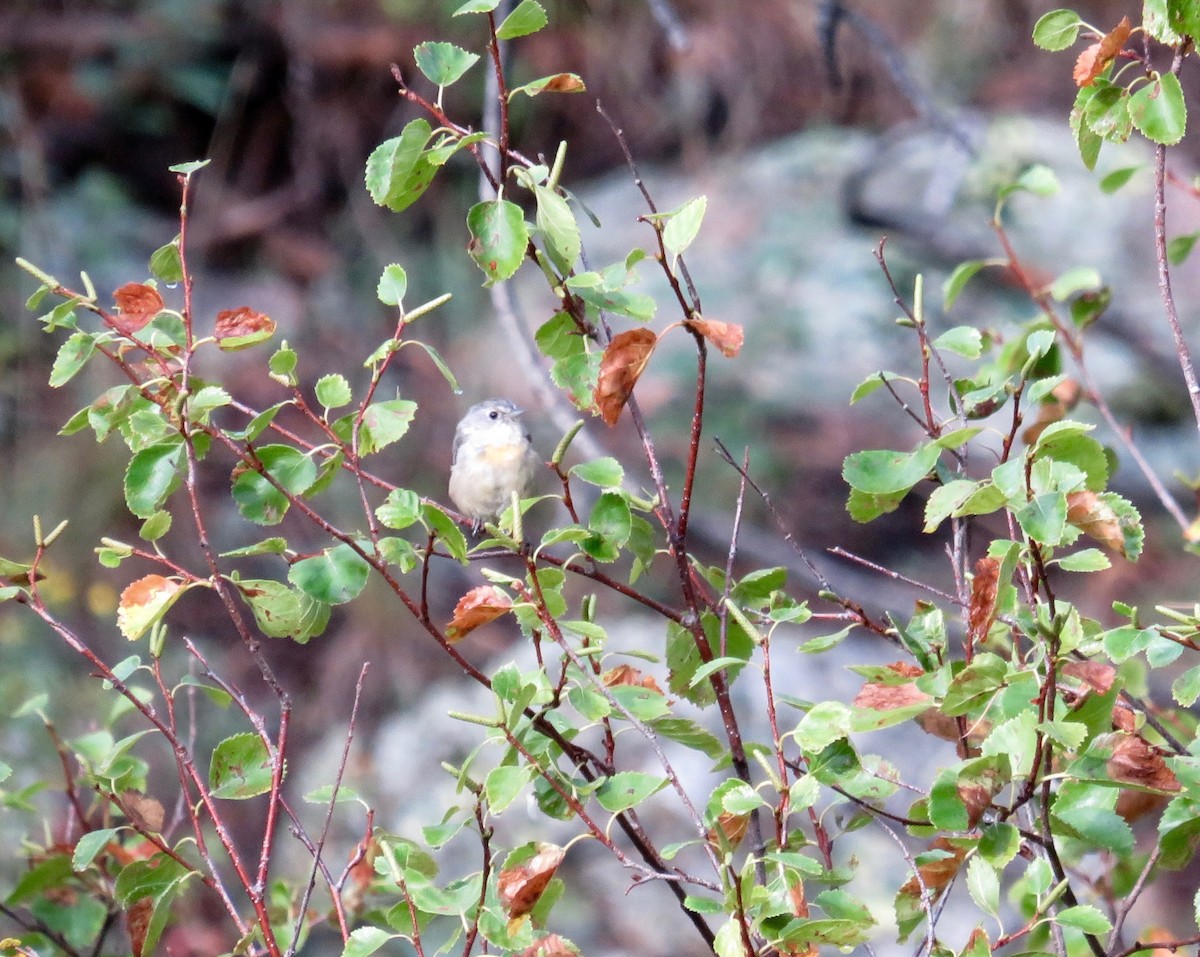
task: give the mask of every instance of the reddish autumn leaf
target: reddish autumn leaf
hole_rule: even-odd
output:
[[[1094,492],[1084,490],[1068,494],[1068,504],[1067,521],[1079,528],[1083,533],[1111,550],[1123,554],[1125,546],[1125,538],[1116,512]]]
[[[966,855],[966,850],[950,843],[946,838],[938,837],[931,844],[931,850],[940,850],[949,852],[950,856],[919,865],[917,869],[926,888],[935,900],[956,875]],[[920,883],[915,875],[901,887],[900,894],[920,897]]]
[[[165,821],[165,810],[159,801],[136,790],[126,790],[121,797],[121,806],[129,819],[138,829],[152,833],[158,833],[162,831]]]
[[[134,957],[142,957],[145,943],[154,906],[154,897],[144,897],[133,904],[126,913],[126,927]]]
[[[792,913],[799,918],[806,918],[810,916],[810,912],[803,881],[797,876],[788,889],[788,896],[792,906]],[[812,942],[801,944],[789,944],[783,941],[778,951],[786,957],[818,957],[819,950],[816,944]]]
[[[1062,665],[1062,675],[1078,678],[1089,688],[1101,694],[1105,694],[1111,689],[1115,676],[1116,669],[1111,664],[1095,661],[1069,661]]]
[[[1008,783],[1007,776],[1000,771],[1001,760],[1007,763],[1007,759],[998,757],[995,764],[985,761],[960,777],[956,785],[956,789],[968,812],[968,827],[975,827],[992,804],[993,800]]]
[[[141,329],[164,308],[164,301],[156,289],[148,285],[136,283],[129,283],[114,291],[113,296],[119,312],[115,319],[116,328],[125,335],[131,335]]]
[[[581,78],[571,73],[561,73],[553,76],[541,89],[542,92],[567,93],[584,92],[586,88]]]
[[[684,324],[697,332],[729,358],[735,357],[740,351],[744,342],[744,331],[741,325],[715,320],[705,319],[698,316],[689,320]]]
[[[1132,733],[1136,731],[1138,722],[1137,717],[1132,709],[1119,703],[1114,706],[1112,714],[1112,725],[1115,730],[1128,732]]]
[[[880,711],[889,711],[927,702],[932,700],[930,696],[921,690],[912,682],[898,685],[886,685],[872,682],[863,685],[853,701],[855,707]]]
[[[968,617],[971,645],[982,643],[986,638],[989,630],[995,619],[1000,562],[994,558],[985,557],[976,562]]]
[[[1078,87],[1090,86],[1094,81],[1109,65],[1123,47],[1131,32],[1131,23],[1126,15],[1117,26],[1100,40],[1086,48],[1078,57],[1074,70],[1073,77]]]
[[[473,630],[498,618],[512,609],[512,599],[495,585],[481,585],[468,591],[458,602],[455,608],[451,622],[446,626],[446,637],[452,642],[457,642]]]
[[[1117,733],[1115,746],[1106,766],[1108,773],[1112,780],[1168,792],[1180,791],[1181,786],[1174,773],[1166,764],[1160,751],[1139,735],[1126,733]]]
[[[214,335],[219,347],[225,351],[234,351],[252,346],[269,338],[276,330],[276,323],[267,316],[244,306],[236,309],[223,311],[217,314]]]
[[[497,892],[501,903],[510,918],[519,918],[529,913],[533,908],[553,877],[565,854],[562,848],[550,843],[539,843],[535,854],[526,861],[501,871],[497,879]]]
[[[909,678],[915,678],[920,677],[925,673],[923,669],[909,662],[897,661],[884,666],[889,670],[901,676]]]
[[[602,684],[607,687],[622,686],[631,686],[645,688],[661,695],[664,694],[653,676],[645,675],[640,671],[628,664],[622,664],[604,672],[600,676]]]
[[[707,829],[707,838],[709,843],[719,850],[722,846],[722,836],[726,845],[733,849],[737,848],[746,835],[751,817],[749,814],[737,814],[727,811],[720,814],[713,828]]]
[[[657,344],[658,339],[654,331],[644,328],[636,328],[621,333],[614,337],[605,350],[601,362],[597,384],[594,393],[594,401],[604,421],[610,426],[615,425],[636,384]]]

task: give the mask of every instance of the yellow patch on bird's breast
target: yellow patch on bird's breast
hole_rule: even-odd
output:
[[[514,442],[500,444],[494,443],[489,445],[485,448],[481,457],[487,464],[498,465],[503,465],[511,463],[521,457],[524,451],[523,443]]]

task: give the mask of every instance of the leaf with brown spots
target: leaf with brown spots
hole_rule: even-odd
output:
[[[115,319],[116,328],[125,335],[131,335],[144,327],[164,308],[164,300],[154,287],[138,283],[129,283],[114,291],[113,296],[119,312]]]
[[[664,693],[653,676],[645,674],[628,664],[621,664],[602,673],[600,677],[602,683],[605,687],[626,686],[641,687],[661,695]]]
[[[594,391],[594,401],[604,421],[610,426],[615,425],[635,386],[658,342],[658,338],[652,330],[644,328],[635,328],[616,335],[605,349],[600,366],[597,384]]]
[[[853,702],[855,707],[884,712],[925,704],[933,699],[921,690],[913,683],[894,685],[885,685],[872,682],[863,685]]]
[[[564,850],[556,845],[542,842],[538,844],[532,856],[500,871],[497,880],[497,892],[501,903],[510,918],[518,918],[530,913],[552,879],[565,854]]]
[[[446,628],[446,636],[449,641],[456,642],[460,640],[473,630],[496,619],[509,612],[512,607],[512,599],[498,587],[491,585],[482,585],[472,589],[462,596],[455,607],[452,619]]]
[[[967,853],[965,849],[950,843],[947,839],[940,837],[931,842],[930,850],[948,851],[948,856],[919,865],[917,869],[923,883],[935,900],[955,877]],[[919,893],[920,884],[914,875],[901,889],[901,893],[908,891]]]
[[[1131,32],[1131,23],[1126,15],[1117,26],[1100,40],[1087,47],[1078,57],[1074,70],[1073,77],[1078,87],[1090,86],[1100,74],[1104,72],[1123,47]]]
[[[717,320],[705,319],[698,316],[686,321],[685,325],[699,334],[718,349],[728,358],[733,358],[739,353],[744,343],[744,331],[741,325]]]
[[[989,630],[995,619],[1000,561],[990,557],[983,557],[976,564],[972,587],[968,621],[972,646],[982,643],[986,638]]]
[[[235,351],[253,346],[270,338],[275,333],[276,323],[267,316],[244,306],[231,310],[225,310],[217,314],[214,336],[220,349],[224,351]]]

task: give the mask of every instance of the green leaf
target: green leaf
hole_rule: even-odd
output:
[[[607,562],[615,561],[628,540],[632,530],[632,518],[628,502],[621,494],[609,491],[602,494],[593,507],[587,527],[592,534],[580,544],[584,551],[598,561]]]
[[[555,266],[563,275],[573,269],[581,251],[581,240],[578,225],[566,200],[559,194],[545,186],[538,185],[533,188],[536,201],[536,223],[544,238],[546,250]]]
[[[667,779],[641,772],[628,771],[617,773],[606,777],[596,792],[597,802],[606,810],[612,813],[617,813],[638,806],[653,794],[667,785]]]
[[[691,679],[689,685],[693,687],[706,680],[714,673],[733,667],[741,667],[746,663],[742,658],[726,656],[716,658],[709,661],[697,668]]]
[[[386,527],[393,530],[401,530],[410,526],[421,519],[421,504],[419,496],[414,491],[407,489],[394,489],[389,492],[387,499],[376,510],[376,517]]]
[[[272,785],[272,767],[266,745],[257,733],[245,732],[225,738],[217,745],[212,754],[209,777],[209,783],[213,797],[239,800],[253,797],[269,792]]]
[[[604,457],[595,460],[575,465],[570,470],[570,474],[583,481],[604,489],[620,489],[624,478],[624,469],[614,457]]]
[[[1008,666],[1003,659],[989,652],[979,654],[953,678],[943,698],[942,711],[947,715],[953,717],[964,715],[987,702],[1004,684],[1008,674]]]
[[[310,558],[304,559],[292,565],[288,574],[289,581],[306,594],[318,601],[332,605],[343,604],[355,598],[365,586],[370,574],[370,565],[348,544],[342,543]]]
[[[1178,79],[1173,73],[1162,73],[1157,79],[1138,88],[1129,96],[1129,113],[1134,126],[1152,141],[1162,145],[1174,145],[1182,139],[1186,126],[1187,111],[1182,89]]]
[[[400,135],[381,144],[370,154],[366,166],[366,186],[374,202],[397,212],[403,211],[420,197],[430,184],[438,168],[426,155],[425,148],[432,134],[430,124],[423,119],[414,119],[405,126]]]
[[[352,398],[352,393],[348,382],[345,377],[339,374],[327,374],[318,379],[315,386],[315,392],[317,399],[326,410],[340,407],[349,403]]]
[[[523,789],[531,782],[531,772],[528,766],[500,766],[489,771],[484,781],[484,791],[491,813],[500,814],[512,804],[520,795]]]
[[[168,167],[168,170],[190,178],[192,174],[207,166],[212,161],[209,159],[190,161],[174,165]]]
[[[166,284],[178,283],[184,279],[180,249],[180,236],[177,235],[173,240],[155,250],[151,255],[149,262],[149,271],[158,280]]]
[[[80,837],[75,847],[72,857],[72,868],[77,872],[85,870],[121,829],[116,827],[111,827],[88,832]]]
[[[519,206],[506,200],[499,199],[478,203],[468,212],[467,225],[472,238],[468,244],[468,253],[487,277],[486,285],[508,279],[516,272],[524,258],[529,237],[523,213]]]
[[[406,271],[399,264],[389,264],[383,271],[377,285],[377,298],[385,305],[399,307],[407,290],[407,278]]]
[[[330,605],[277,581],[266,579],[244,579],[234,583],[250,607],[260,630],[269,638],[291,638],[301,644],[324,632],[330,616]]]
[[[1080,905],[1066,908],[1056,913],[1053,918],[1055,922],[1062,926],[1077,928],[1085,933],[1094,935],[1107,934],[1112,928],[1111,922],[1102,912],[1093,906],[1087,905]]]
[[[905,492],[928,475],[936,463],[941,451],[937,446],[930,444],[921,447],[910,453],[886,450],[872,450],[853,453],[846,458],[843,467],[843,478],[852,488],[869,495],[888,495]]]
[[[380,928],[371,926],[361,926],[352,931],[341,953],[341,957],[368,957],[373,954],[389,941],[398,936],[390,933]],[[494,4],[497,0],[490,0]]]
[[[424,42],[415,47],[413,52],[417,67],[431,82],[440,87],[448,87],[457,81],[479,60],[479,56],[447,42]],[[393,306],[397,303],[387,303]]]
[[[406,434],[415,416],[417,405],[413,400],[393,399],[373,403],[364,411],[358,430],[357,452],[361,456],[373,454],[398,441]],[[350,413],[333,423],[332,428],[336,435],[348,444],[352,443],[354,426],[358,417],[357,413]]]
[[[1104,176],[1099,183],[1100,190],[1108,195],[1114,193],[1127,184],[1134,175],[1144,167],[1139,163],[1138,165],[1123,167],[1114,170]]]
[[[979,845],[980,854],[995,866],[1002,867],[1014,859],[1021,846],[1021,839],[1019,831],[1015,826],[1006,821],[984,826],[981,835]]]
[[[969,260],[957,265],[943,284],[943,310],[949,311],[971,278],[986,266],[992,263],[987,260]]]
[[[1167,244],[1167,255],[1171,265],[1180,265],[1187,259],[1200,236],[1200,232],[1193,232],[1173,237]]]
[[[424,521],[442,542],[449,555],[465,565],[467,561],[467,543],[463,532],[444,510],[430,503],[422,503],[422,516]]]
[[[256,449],[255,454],[261,464],[262,473],[242,466],[235,470],[231,494],[242,515],[251,522],[263,525],[279,524],[290,506],[286,493],[296,496],[301,495],[311,487],[318,477],[317,467],[310,458],[293,447],[282,445],[266,445]],[[269,475],[283,488],[282,492],[264,476]]]
[[[980,856],[974,856],[968,862],[966,882],[971,898],[981,910],[992,916],[998,916],[1000,887],[999,878],[993,866]]]
[[[958,326],[947,331],[936,338],[932,344],[938,350],[953,352],[968,359],[977,359],[981,356],[983,347],[983,336],[979,330],[969,326]]]
[[[177,469],[184,450],[181,442],[176,440],[152,445],[136,453],[131,459],[126,471],[124,482],[126,502],[131,512],[139,518],[147,519],[157,512],[170,494],[177,485]]]
[[[90,333],[76,332],[66,339],[59,349],[52,367],[48,384],[55,389],[64,385],[80,371],[94,353],[96,337]]]
[[[852,712],[847,706],[839,702],[831,700],[817,703],[808,711],[798,724],[794,732],[794,737],[801,748],[810,753],[820,752],[833,743],[848,736],[852,727]]]
[[[536,0],[524,0],[505,18],[496,30],[496,37],[500,40],[509,40],[532,34],[541,30],[548,23],[548,18],[544,9]]]
[[[1075,11],[1068,9],[1057,9],[1042,15],[1035,24],[1032,36],[1035,44],[1044,50],[1057,51],[1066,49],[1075,43],[1082,24],[1080,17]]]
[[[707,206],[707,196],[700,196],[690,200],[669,214],[662,232],[663,244],[669,254],[676,258],[690,246],[698,234]]]
[[[1080,88],[1069,118],[1069,124],[1075,136],[1082,160],[1086,168],[1090,170],[1095,168],[1103,138],[1093,130],[1090,124],[1086,121],[1085,112],[1096,92],[1096,86]]]
[[[1195,40],[1200,38],[1200,8],[1191,0],[1167,0],[1167,17],[1171,28],[1176,34],[1188,36]],[[1169,43],[1177,43],[1176,39],[1161,41]]]
[[[499,4],[499,0],[468,0],[454,11],[452,16],[458,16],[473,13],[487,13],[495,10]]]
[[[269,361],[268,367],[271,377],[285,385],[292,386],[296,385],[295,371],[298,360],[297,352],[288,347],[286,341],[281,343]]]
[[[1024,532],[1032,540],[1041,544],[1052,545],[1059,544],[1063,539],[1066,528],[1067,505],[1066,494],[1055,491],[1039,494],[1013,513]]]
[[[1097,290],[1103,287],[1103,280],[1097,271],[1091,267],[1075,267],[1058,276],[1051,285],[1049,290],[1052,297],[1057,301],[1064,302],[1077,293]]]
[[[1082,572],[1091,572],[1104,570],[1111,567],[1111,562],[1103,552],[1094,548],[1087,548],[1055,560],[1057,565],[1065,571]]]
[[[1196,665],[1178,676],[1172,684],[1171,689],[1172,695],[1177,703],[1182,707],[1191,707],[1200,697],[1200,665]]]

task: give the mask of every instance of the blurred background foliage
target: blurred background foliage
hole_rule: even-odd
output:
[[[73,524],[54,554],[48,585],[66,615],[114,660],[126,654],[112,620],[127,572],[101,569],[90,552],[101,534],[137,537],[121,496],[124,449],[87,438],[51,439],[68,417],[110,383],[100,362],[60,391],[44,385],[57,346],[23,309],[34,283],[11,264],[19,254],[65,280],[86,269],[102,293],[144,278],[148,254],[177,233],[177,185],[167,166],[205,156],[213,162],[199,177],[190,234],[198,320],[243,304],[269,314],[302,356],[302,382],[329,370],[353,374],[393,321],[373,293],[382,266],[399,261],[408,271],[412,304],[451,291],[453,302],[416,328],[447,357],[465,387],[459,398],[413,349],[402,354],[387,385],[422,403],[412,433],[383,473],[428,495],[444,495],[453,425],[468,403],[499,391],[529,404],[534,390],[514,377],[476,269],[466,260],[464,216],[479,187],[474,167],[459,162],[403,217],[374,207],[361,182],[369,150],[417,114],[397,95],[391,63],[413,78],[412,47],[433,38],[477,48],[476,23],[449,17],[458,0],[74,0],[6,0],[0,15],[0,555],[28,558],[31,513]],[[719,369],[709,421],[733,449],[754,441],[756,472],[805,543],[884,549],[896,565],[941,546],[895,535],[920,528],[911,509],[864,532],[845,517],[840,459],[854,448],[894,442],[900,418],[847,412],[850,381],[822,378],[843,363],[821,351],[822,331],[861,337],[861,356],[844,356],[846,369],[911,364],[911,345],[892,328],[893,305],[869,251],[883,231],[899,237],[895,270],[901,280],[974,253],[991,201],[981,188],[968,230],[949,243],[908,216],[876,215],[847,181],[848,171],[893,163],[882,150],[901,131],[930,130],[943,142],[1009,113],[1030,121],[1011,135],[1029,146],[1050,125],[1072,151],[1064,120],[1074,95],[1067,60],[1038,52],[1029,40],[1033,22],[1052,5],[1032,0],[854,2],[833,32],[829,5],[810,0],[675,0],[670,21],[644,0],[550,0],[550,28],[512,47],[515,82],[567,69],[583,76],[588,93],[516,102],[514,143],[527,155],[553,155],[561,139],[570,141],[565,181],[636,242],[639,205],[612,132],[595,111],[597,99],[620,126],[664,208],[704,191],[716,195],[697,248],[714,247],[714,268],[697,273],[707,313],[747,325],[747,355]],[[297,727],[309,741],[344,721],[360,662],[373,660],[363,731],[388,712],[411,703],[447,663],[413,641],[381,593],[336,617],[329,633],[304,649],[282,643],[269,651],[299,700]],[[69,653],[23,615],[0,608],[0,702],[6,712],[35,693],[53,689],[48,710],[73,734],[91,693]],[[690,414],[690,364],[657,359],[638,390],[657,419],[669,454]],[[257,686],[212,614],[190,597],[185,632],[210,647],[219,671],[250,691]],[[1134,380],[1127,405],[1152,427],[1172,425],[1181,406],[1166,354],[1149,346],[1141,358],[1168,361],[1158,393]],[[262,374],[266,351],[225,356],[224,376],[250,405],[266,406],[285,397]],[[721,558],[736,477],[705,450],[713,480],[704,507],[712,561]],[[221,468],[213,468],[208,493],[223,547],[245,543]],[[447,111],[465,124],[478,124],[483,72],[479,67],[447,94]],[[1142,563],[1162,592],[1193,571],[1171,544]],[[774,562],[778,540],[761,508],[750,507],[748,560]],[[45,748],[32,720],[0,743],[10,764]],[[1075,5],[1087,20],[1111,25],[1138,5],[1100,0]],[[1097,227],[1079,244],[1123,257],[1119,226]],[[448,614],[466,579],[459,568],[440,569],[439,608]],[[619,456],[632,447],[621,428],[598,438]],[[558,435],[529,415],[546,455]],[[529,329],[549,317],[529,294]],[[484,656],[505,639],[499,632],[471,648]],[[1107,587],[1128,586],[1128,571],[1113,569]],[[180,515],[172,540],[187,539],[189,523]],[[1148,258],[1149,234],[1127,241]],[[1191,136],[1173,155],[1195,156]],[[833,267],[815,253],[838,250]],[[808,354],[819,367],[788,364]]]

